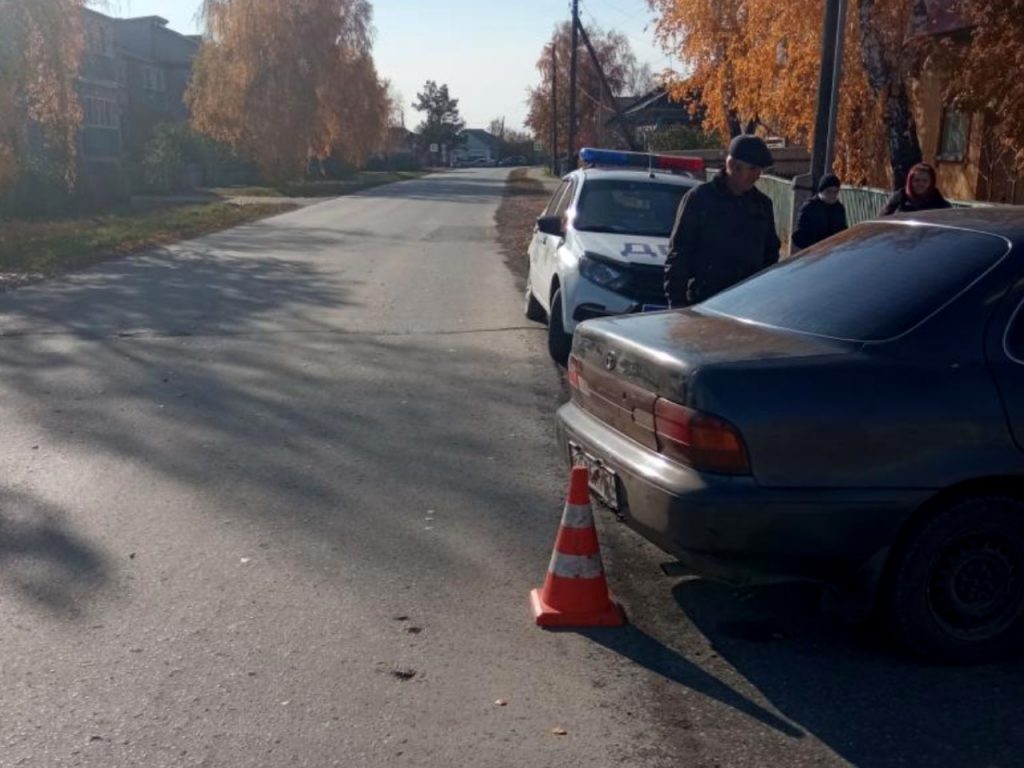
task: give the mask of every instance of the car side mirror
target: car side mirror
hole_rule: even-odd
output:
[[[562,217],[557,215],[551,216],[541,216],[536,219],[536,223],[538,231],[544,234],[560,237],[564,236]]]

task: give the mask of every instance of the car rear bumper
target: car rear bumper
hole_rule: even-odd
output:
[[[568,458],[570,441],[613,470],[618,481],[619,514],[630,527],[698,572],[732,582],[751,583],[792,580],[809,580],[833,585],[843,590],[874,596],[889,549],[912,512],[932,494],[929,490],[797,489],[764,488],[752,478],[704,474],[672,461],[626,437],[570,402],[557,411],[558,436]]]

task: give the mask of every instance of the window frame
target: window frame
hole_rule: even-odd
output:
[[[559,186],[552,195],[547,204],[542,214],[544,216],[549,216],[553,215],[566,191],[570,185],[570,179],[566,178],[561,181]]]
[[[556,207],[552,215],[556,215],[564,218],[574,202],[578,185],[576,179],[569,179],[569,185],[564,195]]]
[[[83,96],[82,101],[83,113],[82,128],[119,129],[116,101],[95,96]]]
[[[937,161],[951,163],[965,163],[969,152],[972,122],[972,114],[962,111],[951,105],[946,105],[941,111],[938,142],[936,157]],[[963,120],[963,144],[960,153],[946,151],[945,143],[950,134],[948,126],[948,122],[954,114]]]

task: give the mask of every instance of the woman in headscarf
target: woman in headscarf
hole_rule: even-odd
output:
[[[905,187],[896,191],[889,200],[883,210],[881,215],[888,215],[901,212],[913,212],[932,209],[951,208],[950,204],[943,196],[936,185],[936,174],[934,168],[926,163],[918,163],[912,167],[908,174]]]

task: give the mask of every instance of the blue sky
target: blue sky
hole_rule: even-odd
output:
[[[470,127],[486,127],[492,118],[504,116],[508,127],[521,127],[525,114],[526,88],[539,82],[535,63],[557,22],[570,18],[570,0],[518,0],[504,3],[479,0],[374,0],[375,58],[381,75],[391,80],[405,98],[407,126],[414,128],[420,115],[410,108],[417,92],[428,78],[448,85],[453,96],[460,99],[460,111]],[[662,51],[653,38],[652,15],[645,0],[579,0],[583,24],[626,33],[639,61],[649,63],[655,71],[679,65]],[[196,15],[201,0],[106,0],[105,12],[120,16],[159,15],[169,20],[172,28],[189,34],[199,31]]]

